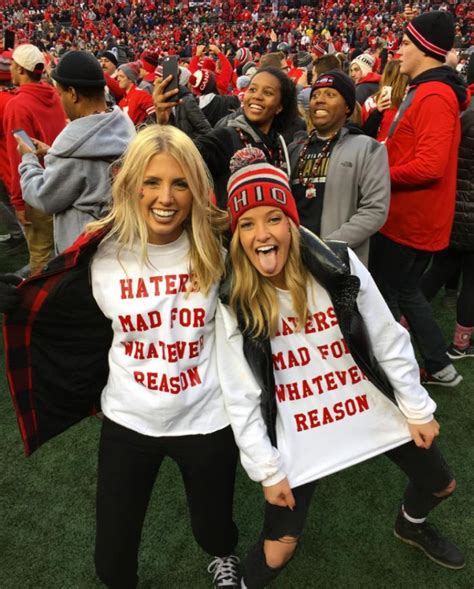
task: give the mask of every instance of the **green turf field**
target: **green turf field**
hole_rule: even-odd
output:
[[[388,460],[380,457],[323,480],[316,494],[303,540],[296,558],[273,586],[277,588],[312,589],[367,588],[412,589],[474,589],[474,460],[473,433],[474,358],[456,364],[464,377],[463,383],[454,389],[431,388],[431,392],[438,404],[437,416],[442,426],[440,444],[456,475],[459,488],[454,498],[442,504],[430,519],[466,550],[467,564],[462,571],[449,571],[427,560],[422,553],[393,538],[392,529],[404,485],[404,477]],[[45,445],[30,458],[25,458],[4,374],[2,349],[0,389],[1,472],[0,493],[0,589],[90,589],[103,586],[95,579],[93,562],[96,455],[100,421],[91,417]],[[170,461],[164,463],[156,485],[145,524],[140,556],[140,588],[203,588],[212,586],[206,570],[208,558],[193,541],[187,516],[187,509],[178,470]],[[241,532],[238,551],[241,557],[259,532],[262,498],[260,489],[239,470],[235,504],[235,517]],[[0,255],[0,272],[15,270],[25,263],[24,251],[11,255]],[[443,309],[438,302],[435,309],[448,337],[451,333],[455,313]]]

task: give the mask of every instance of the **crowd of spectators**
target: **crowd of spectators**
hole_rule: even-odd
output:
[[[190,58],[198,45],[216,44],[226,53],[233,54],[241,47],[249,47],[255,57],[271,50],[272,34],[292,50],[349,52],[355,48],[363,51],[374,47],[381,36],[389,49],[397,49],[404,25],[402,0],[361,2],[357,0],[323,0],[319,2],[280,1],[246,2],[235,0],[211,0],[206,2],[139,0],[123,0],[114,3],[108,0],[85,0],[81,2],[58,0],[47,2],[36,0],[6,0],[0,19],[0,27],[15,29],[16,43],[31,42],[56,56],[69,49],[83,49],[97,52],[115,46],[122,48],[125,61],[132,61],[146,49],[159,53],[164,52]],[[452,11],[456,19],[454,48],[467,48],[472,44],[473,34],[470,27],[473,11],[471,3],[450,0],[449,2],[421,2],[415,6],[422,12],[431,7]]]

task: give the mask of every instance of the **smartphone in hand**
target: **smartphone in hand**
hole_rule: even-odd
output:
[[[392,88],[391,86],[383,86],[381,93],[381,98],[382,100],[386,99],[391,100]]]
[[[14,129],[12,130],[12,134],[19,137],[33,152],[36,152],[37,147],[36,146],[33,142],[29,136],[23,129],[19,128],[18,129]]]
[[[163,79],[165,79],[172,74],[173,78],[169,83],[166,88],[166,92],[173,90],[178,89],[178,80],[179,76],[178,61],[178,57],[174,55],[172,56],[165,56],[163,59]],[[173,96],[171,100],[175,100],[177,98]]]

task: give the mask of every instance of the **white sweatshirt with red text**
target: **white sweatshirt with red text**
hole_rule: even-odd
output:
[[[304,329],[297,331],[290,292],[278,290],[280,312],[278,332],[271,340],[277,409],[276,427],[278,448],[272,447],[260,410],[260,391],[243,356],[242,341],[235,319],[229,308],[219,304],[216,316],[217,350],[220,379],[232,427],[241,452],[241,461],[249,476],[267,486],[274,484],[287,477],[292,488],[346,468],[408,442],[410,437],[407,423],[428,423],[437,406],[420,383],[419,372],[408,332],[395,321],[369,273],[351,250],[350,253],[351,273],[358,276],[361,282],[357,303],[368,333],[374,354],[394,389],[397,406],[369,382],[357,366],[345,343],[328,293],[312,278],[308,290],[309,317]]]
[[[207,297],[198,292],[188,293],[189,279],[189,237],[184,233],[174,242],[163,246],[148,244],[149,264],[142,263],[139,243],[131,249],[125,247],[118,253],[117,243],[113,241],[102,243],[94,257],[92,265],[92,286],[94,296],[101,310],[112,322],[113,340],[109,355],[109,377],[101,398],[103,412],[110,420],[144,435],[155,436],[177,436],[212,433],[229,425],[217,373],[215,346],[215,312],[217,300],[217,285],[212,287]]]

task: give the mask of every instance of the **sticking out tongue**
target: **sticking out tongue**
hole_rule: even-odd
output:
[[[276,270],[277,266],[277,248],[274,249],[267,252],[259,252],[258,257],[259,255],[259,260],[261,267],[265,273],[269,274],[273,274]]]

